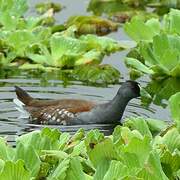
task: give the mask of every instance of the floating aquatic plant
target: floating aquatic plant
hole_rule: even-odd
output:
[[[130,23],[125,24],[124,28],[128,35],[138,43],[137,47],[131,52],[125,60],[126,64],[132,68],[144,73],[150,74],[154,77],[166,76],[179,77],[180,75],[180,56],[179,52],[180,48],[180,39],[178,30],[180,21],[180,11],[172,9],[169,14],[164,17],[163,24],[164,24],[161,28],[160,23],[157,19],[151,19],[145,22],[138,18],[133,18]],[[139,26],[141,27],[139,30]]]
[[[40,131],[35,131],[19,136],[16,140],[16,147],[12,147],[6,143],[5,138],[0,138],[0,178],[9,180],[14,179],[63,179],[80,179],[101,179],[105,180],[114,179],[130,179],[128,178],[139,179],[176,179],[180,178],[179,170],[180,168],[180,137],[179,124],[180,126],[179,111],[180,105],[179,103],[180,93],[178,93],[169,98],[170,106],[174,123],[170,124],[166,122],[149,118],[148,119],[141,117],[133,117],[127,118],[122,126],[117,126],[111,136],[105,136],[97,130],[92,130],[85,134],[84,130],[80,129],[72,136],[68,133],[62,133],[56,129],[45,128]]]
[[[77,80],[85,82],[89,84],[111,84],[119,82],[120,74],[120,72],[116,69],[111,66],[106,64],[107,65],[103,64],[105,65],[90,65],[82,66],[75,68],[71,76]]]
[[[111,33],[109,32],[117,31],[118,27],[118,24],[112,21],[95,16],[72,16],[74,17],[70,17],[66,23],[67,28],[68,27],[74,25],[76,25],[77,29],[77,32],[79,35],[84,34],[90,34],[105,35]]]
[[[53,11],[53,12],[57,12],[61,11],[62,7],[60,3],[47,2],[43,3],[45,2],[41,3],[37,3],[35,7],[37,12],[40,14],[44,14],[45,13],[50,9],[54,10]]]
[[[95,15],[100,15],[105,14],[109,17],[116,21],[123,23],[130,20],[130,19],[136,15],[138,15],[145,19],[149,19],[149,18],[161,16],[169,12],[170,8],[175,8],[179,9],[180,3],[179,5],[179,1],[165,0],[156,1],[152,0],[112,0],[108,1],[100,0],[91,0],[88,6],[88,11],[92,11]],[[153,8],[151,10],[147,9],[149,8]]]

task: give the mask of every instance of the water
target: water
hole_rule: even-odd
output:
[[[79,82],[74,82],[72,81],[68,82],[60,80],[58,74],[49,74],[51,75],[45,73],[37,76],[32,73],[27,75],[27,73],[14,70],[14,72],[10,71],[0,72],[0,136],[7,136],[7,141],[13,142],[18,135],[34,130],[42,128],[44,126],[40,125],[29,124],[28,120],[18,119],[19,113],[15,108],[15,106],[12,101],[16,96],[14,90],[14,85],[18,85],[26,90],[34,97],[44,99],[50,99],[73,98],[86,99],[101,103],[105,102],[112,99],[116,93],[120,85],[111,85],[105,88],[103,87],[98,87],[86,86]],[[156,105],[152,103],[147,107],[141,106],[141,99],[133,99],[128,105],[124,114],[123,119],[130,116],[140,115],[141,116],[155,118],[163,120],[170,120],[170,113],[167,107],[165,108]],[[59,23],[63,23],[69,16],[74,15],[82,15],[87,14],[86,9],[88,1],[82,0],[70,1],[72,0],[62,0],[58,1],[66,7],[63,11],[57,14],[56,18]],[[124,51],[113,54],[104,59],[103,63],[108,63],[119,69],[122,75],[120,81],[120,82],[124,82],[125,80],[129,79],[128,70],[124,64],[123,60],[128,51]],[[61,129],[64,133],[64,131],[72,133],[76,131],[79,127],[83,127],[86,131],[94,128],[98,128],[106,134],[112,132],[113,126],[111,125],[83,125],[81,126],[50,126]],[[109,36],[115,39],[128,41],[129,39],[124,33],[121,28],[118,32],[110,34]],[[144,77],[138,80],[142,86],[146,86],[150,80],[148,76],[144,76]],[[35,14],[34,12],[33,5],[38,1],[32,0],[29,1],[30,7],[29,14]],[[167,104],[167,100],[163,103]]]

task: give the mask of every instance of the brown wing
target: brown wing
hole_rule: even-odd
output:
[[[31,113],[32,119],[36,119],[36,123],[49,124],[66,124],[68,121],[69,120],[75,117],[77,113],[82,112],[89,111],[96,105],[95,103],[83,100],[74,100],[64,99],[62,100],[55,101],[33,100],[37,102],[35,104],[35,102],[26,106],[27,111]]]

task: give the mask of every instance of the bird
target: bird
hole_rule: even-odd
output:
[[[17,105],[17,109],[23,114],[24,114],[24,118],[29,118],[30,122],[35,124],[58,125],[74,125],[97,124],[114,124],[120,122],[124,111],[128,103],[131,99],[136,98],[140,96],[140,84],[135,81],[129,80],[124,82],[123,82],[117,93],[112,100],[108,101],[109,102],[99,104],[94,102],[85,100],[77,99],[68,99],[50,100],[46,100],[34,98],[29,95],[26,91],[19,87],[15,85],[15,90],[17,97],[13,102]]]

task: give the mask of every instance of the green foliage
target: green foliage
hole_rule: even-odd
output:
[[[180,50],[180,36],[175,36],[162,34],[154,37],[152,43],[143,42],[140,46],[140,53],[145,60],[144,64],[137,60],[133,58],[126,58],[126,64],[138,70],[143,72],[148,73],[154,76],[165,76],[180,77]],[[165,52],[163,51],[166,50]]]
[[[66,23],[66,26],[69,27],[76,24],[77,30],[78,35],[85,34],[91,34],[104,35],[108,34],[113,31],[117,31],[118,27],[118,24],[113,22],[113,21],[105,19],[95,16],[71,16]]]
[[[28,8],[26,0],[6,0],[8,1],[1,0],[0,3],[1,4],[0,9],[0,23],[3,27],[1,28],[8,30],[12,30],[17,28],[21,17],[22,17],[27,10]]]
[[[118,70],[109,65],[85,65],[87,66],[82,66],[75,68],[73,73],[72,74],[73,78],[74,78],[81,81],[86,82],[89,84],[110,84],[118,82],[120,77],[120,74]]]
[[[179,30],[178,32],[180,21],[180,11],[178,10],[171,9],[170,13],[164,16],[163,22],[163,26],[160,28],[160,22],[155,19],[151,19],[146,22],[137,17],[133,18],[130,22],[125,24],[124,28],[128,35],[134,40],[138,43],[137,47],[133,50],[125,60],[127,66],[132,68],[140,72],[149,74],[155,77],[165,76],[178,77],[180,76],[179,71],[180,73],[180,56],[179,52],[180,48],[180,43]]]
[[[175,94],[180,91],[180,87],[179,78],[164,78],[166,79],[161,79],[153,80],[150,82],[149,82],[145,88],[146,91],[150,94],[152,98],[147,100],[148,99],[143,98],[142,100],[143,104],[148,105],[153,102],[153,104],[155,104],[159,106],[161,106],[165,108],[168,104],[168,99],[174,94]]]
[[[131,22],[127,22],[124,26],[124,29],[129,36],[134,40],[137,42],[142,41],[151,41],[154,36],[160,33],[160,22],[156,19],[153,18],[148,20],[149,21],[144,22],[143,19],[137,16],[133,18],[132,18]],[[142,28],[139,28],[140,27]]]
[[[40,14],[43,14],[49,10],[49,9],[53,9],[54,12],[58,12],[61,11],[62,7],[61,4],[57,3],[49,2],[45,3],[40,3],[36,4],[35,9],[36,7],[36,11]]]
[[[144,19],[148,19],[154,17],[158,17],[168,12],[170,8],[179,8],[179,1],[167,0],[153,1],[155,0],[112,0],[108,1],[98,0],[91,0],[88,6],[88,11],[92,11],[95,15],[100,15],[105,14],[109,17],[116,21],[123,23],[128,21],[132,18],[137,15]],[[148,9],[149,7],[152,8],[150,12]]]
[[[18,162],[6,161],[0,175],[0,179],[9,180],[28,180],[30,179],[30,175],[29,171],[26,170],[24,166],[24,162],[21,160],[16,161]]]
[[[170,106],[175,125],[170,125],[167,123],[159,120],[151,119],[147,119],[140,117],[132,117],[125,120],[123,126],[116,126],[112,135],[108,136],[105,136],[97,130],[91,130],[85,135],[84,129],[80,129],[77,133],[72,136],[68,133],[62,133],[55,129],[45,128],[40,131],[34,131],[21,136],[16,139],[17,144],[14,148],[7,145],[3,138],[1,138],[0,149],[1,149],[0,158],[0,178],[3,179],[47,179],[62,179],[66,180],[71,179],[89,179],[108,180],[109,178],[118,179],[160,179],[164,180],[169,179],[175,179],[179,177],[180,161],[180,145],[179,116],[179,93],[178,93],[170,98]]]
[[[99,37],[96,35],[85,35],[77,37],[78,31],[84,31],[84,27],[87,27],[87,24],[92,25],[93,32],[94,31],[105,33],[103,29],[107,28],[107,33],[111,30],[117,30],[117,24],[107,20],[92,16],[90,17],[82,16],[72,17],[68,22],[66,26],[58,24],[54,26],[52,24],[54,23],[53,16],[55,12],[61,9],[61,7],[54,3],[41,3],[36,6],[40,14],[44,14],[37,17],[28,17],[24,15],[28,9],[26,0],[9,0],[7,1],[0,1],[1,5],[0,10],[0,63],[1,68],[17,67],[23,70],[35,70],[51,72],[55,70],[58,71],[63,69],[68,71],[68,74],[73,73],[72,69],[73,69],[77,66],[89,64],[100,64],[102,61],[104,56],[119,51],[126,49],[127,47],[123,46],[119,42],[107,37]],[[107,80],[106,83],[114,83],[114,80]],[[100,69],[99,73],[105,73]]]
[[[180,131],[180,110],[179,112],[180,106],[180,92],[177,93],[171,96],[169,100],[170,104],[170,107],[172,116],[178,127],[179,133]]]

